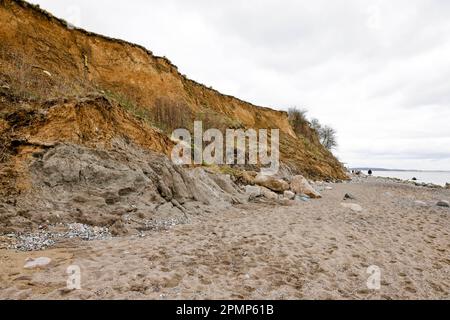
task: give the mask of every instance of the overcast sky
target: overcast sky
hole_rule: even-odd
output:
[[[305,1],[245,0],[212,1],[166,0],[162,1],[136,0],[121,1],[101,0],[32,0],[43,8],[85,29],[143,45],[157,55],[166,56],[188,77],[226,93],[259,105],[285,110],[292,106],[309,109],[309,117],[317,117],[322,123],[331,125],[338,131],[339,147],[336,152],[340,160],[351,166],[450,170],[450,0],[313,0]]]

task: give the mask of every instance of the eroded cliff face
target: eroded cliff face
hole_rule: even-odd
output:
[[[281,130],[280,139],[281,161],[293,171],[315,179],[345,179],[342,166],[333,155],[319,144],[312,129],[310,135],[295,136],[286,113],[256,106],[208,88],[181,75],[173,64],[165,58],[157,57],[143,47],[76,29],[68,28],[65,22],[34,6],[20,0],[0,0],[0,113],[0,125],[2,158],[9,154],[13,155],[14,168],[31,155],[29,151],[62,142],[73,143],[94,147],[99,146],[107,148],[110,141],[119,136],[145,149],[168,155],[172,145],[165,132],[154,125],[156,120],[164,122],[167,117],[153,116],[162,112],[166,106],[170,106],[168,118],[189,125],[192,121],[207,118],[211,125],[238,128],[277,128]]]
[[[248,202],[248,196],[240,184],[248,184],[253,174],[241,170],[254,168],[232,167],[185,168],[176,166],[168,159],[174,144],[168,137],[172,129],[182,127],[191,129],[194,120],[202,120],[205,127],[243,129],[280,129],[280,155],[286,182],[295,172],[317,180],[346,178],[342,166],[332,154],[321,146],[314,131],[305,122],[301,135],[295,134],[289,123],[287,113],[256,106],[206,87],[183,76],[169,60],[156,56],[140,46],[75,29],[68,28],[65,22],[34,6],[20,0],[0,0],[0,233],[31,231],[44,227],[54,227],[75,222],[108,227],[113,233],[120,234],[145,230],[161,223],[183,223],[196,214],[230,208],[235,204]]]

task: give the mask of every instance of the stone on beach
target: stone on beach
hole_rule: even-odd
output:
[[[38,257],[40,258],[33,259],[29,259],[24,266],[25,269],[32,269],[45,267],[51,263],[51,259],[47,257]]]
[[[448,201],[442,200],[437,202],[437,206],[442,207],[448,207],[446,208],[450,207],[450,202]]]
[[[346,193],[344,197],[344,200],[356,200],[356,197],[353,195],[349,193]]]
[[[310,197],[304,195],[302,196],[297,195],[295,198],[295,200],[300,201],[306,202],[310,201]]]
[[[293,200],[295,197],[295,193],[294,193],[291,191],[285,191],[284,194],[284,198],[289,200]]]
[[[257,175],[257,173],[253,171],[244,171],[241,173],[240,180],[245,184],[252,185],[256,184],[254,182],[255,178]]]
[[[362,212],[363,210],[363,209],[360,205],[352,203],[341,203],[341,205],[342,207],[350,209],[355,212]]]
[[[248,199],[251,200],[261,196],[261,188],[258,186],[252,186],[248,185],[246,186],[245,187],[245,191],[246,195],[250,198]]]
[[[249,201],[255,200],[255,199],[259,197],[263,197],[270,200],[277,200],[278,198],[278,194],[274,192],[267,188],[260,186],[249,186],[249,185],[245,187],[245,192],[248,197]]]
[[[291,182],[291,190],[297,194],[302,195],[300,194],[304,194],[314,199],[320,198],[322,197],[319,192],[316,191],[310,184],[307,180],[307,179],[300,175],[294,176]]]
[[[276,192],[281,193],[289,189],[289,184],[283,180],[274,178],[274,177],[269,176],[260,174],[255,178],[254,182],[258,185],[269,189]]]
[[[414,202],[415,205],[422,206],[427,206],[427,203],[423,202],[425,201],[420,201],[418,200]]]
[[[263,187],[261,187],[261,195],[267,199],[272,200],[277,200],[278,198],[278,194],[274,192],[267,188]]]

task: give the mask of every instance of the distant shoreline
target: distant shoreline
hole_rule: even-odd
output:
[[[426,184],[432,184],[442,186],[444,187],[450,184],[450,171],[421,171],[417,170],[413,171],[405,170],[386,170],[372,169],[372,175],[376,177],[391,178],[398,179],[421,185]],[[360,171],[364,174],[368,174],[368,169],[351,169],[353,170]]]
[[[450,173],[450,170],[431,170],[405,169],[396,169],[378,168],[365,167],[363,168],[351,168],[348,170],[355,170],[366,171],[370,170],[375,171],[394,172],[421,172],[445,173]]]

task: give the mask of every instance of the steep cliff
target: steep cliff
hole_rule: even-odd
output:
[[[315,179],[345,179],[342,166],[331,153],[317,142],[314,131],[304,136],[295,136],[285,112],[255,106],[197,83],[180,74],[175,66],[168,59],[155,56],[149,51],[137,45],[91,33],[83,30],[68,28],[67,23],[34,6],[20,0],[0,0],[0,132],[2,136],[0,143],[1,159],[4,169],[8,166],[10,175],[16,171],[31,154],[30,150],[53,145],[59,142],[68,142],[82,145],[106,147],[117,136],[123,137],[145,149],[166,154],[170,153],[171,143],[165,130],[177,125],[190,125],[194,119],[207,120],[211,126],[241,128],[280,128],[280,143],[281,161],[293,171]]]

